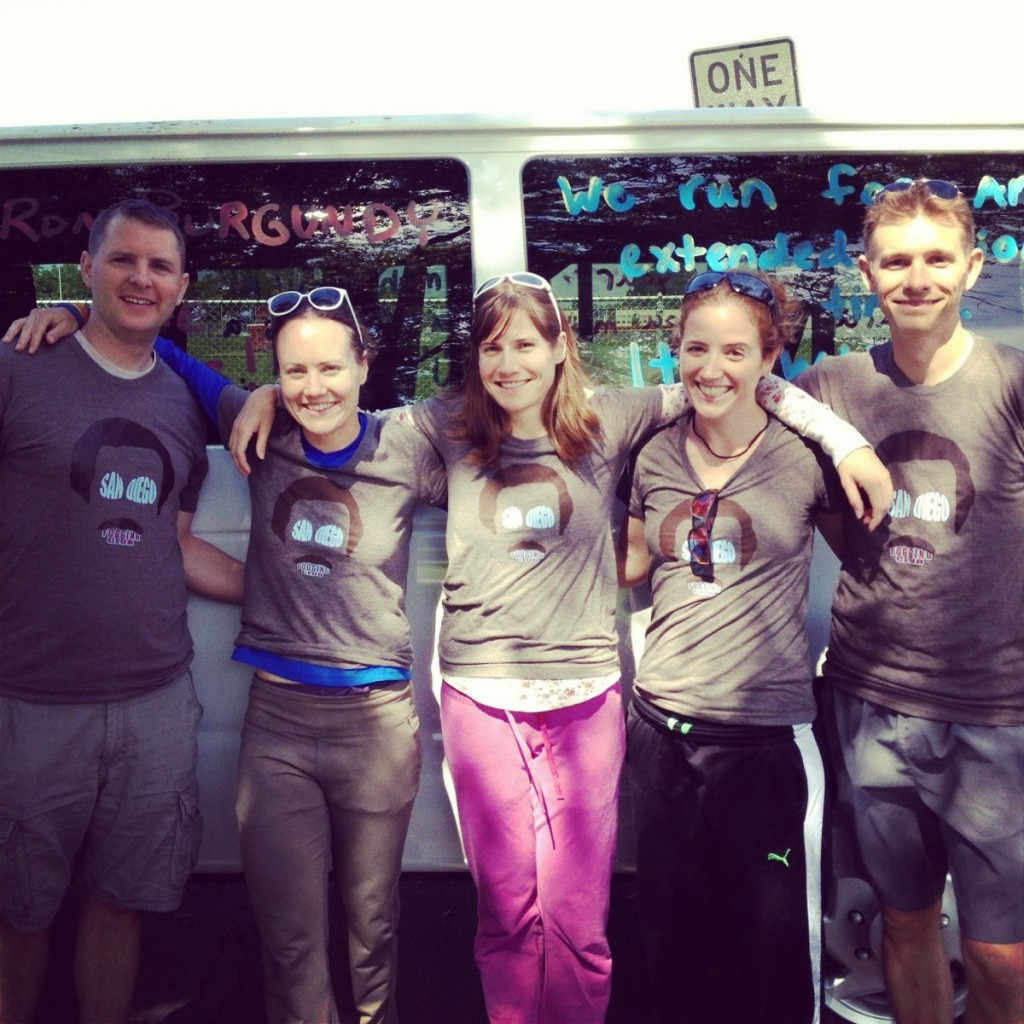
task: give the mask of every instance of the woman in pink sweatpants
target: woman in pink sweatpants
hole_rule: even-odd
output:
[[[446,466],[448,489],[448,564],[438,653],[442,675],[441,719],[468,862],[478,890],[479,923],[475,950],[491,1024],[601,1024],[610,996],[611,960],[605,932],[624,738],[615,620],[618,591],[612,523],[615,490],[630,452],[646,435],[680,415],[686,399],[681,385],[590,393],[581,370],[575,338],[546,281],[533,273],[513,273],[491,279],[477,289],[465,380],[458,392],[428,400],[399,414],[426,435]],[[821,416],[820,427],[832,414],[778,380],[759,391],[760,399],[800,430]],[[841,439],[848,452],[865,443],[858,435]]]

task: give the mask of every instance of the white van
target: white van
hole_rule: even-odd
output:
[[[790,378],[819,355],[866,348],[885,335],[873,299],[863,293],[855,265],[862,211],[876,186],[903,176],[954,179],[973,200],[986,261],[979,285],[966,296],[964,315],[977,330],[999,341],[1022,345],[1024,126],[887,126],[823,123],[796,109],[743,108],[538,124],[479,118],[186,123],[54,129],[0,129],[0,323],[6,324],[37,303],[85,299],[76,265],[92,218],[103,206],[131,195],[145,195],[177,214],[189,240],[190,293],[165,334],[246,387],[274,379],[264,332],[264,299],[278,290],[341,282],[381,345],[363,396],[368,409],[406,404],[458,379],[474,283],[505,270],[527,268],[546,276],[575,325],[590,372],[606,385],[637,386],[674,379],[669,340],[685,280],[696,270],[757,266],[786,278],[806,302],[806,326],[797,345],[783,353],[778,371]],[[205,709],[201,738],[201,781],[206,830],[199,871],[240,870],[233,809],[236,755],[250,672],[229,659],[238,610],[196,597],[190,605],[197,682]],[[424,775],[404,861],[411,870],[462,868],[462,853],[442,780],[440,730],[432,689],[435,612],[445,565],[443,513],[424,510],[417,521],[406,603],[415,634],[418,699],[424,742]],[[856,854],[841,818],[832,830],[834,872],[827,889],[827,1004],[852,1022],[888,1020],[878,955],[880,924],[871,890],[858,876]],[[223,450],[211,448],[211,469],[194,527],[233,555],[245,556],[249,513],[247,492]],[[816,654],[825,644],[835,565],[830,555],[816,557],[809,624]],[[954,904],[949,897],[946,938],[961,1005],[964,988]],[[622,596],[623,669],[631,678],[630,601]],[[633,865],[627,808],[618,852],[621,869]]]

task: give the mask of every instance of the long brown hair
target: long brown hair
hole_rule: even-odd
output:
[[[451,395],[456,404],[451,416],[449,434],[454,441],[468,443],[472,449],[472,460],[483,466],[492,467],[498,464],[501,443],[510,431],[508,416],[487,393],[479,370],[479,351],[482,343],[505,329],[518,311],[526,314],[545,340],[554,347],[561,332],[565,334],[565,359],[555,367],[555,380],[544,401],[541,415],[544,427],[560,459],[571,468],[591,452],[601,436],[600,422],[587,397],[588,379],[582,367],[575,335],[549,290],[518,284],[506,278],[476,298],[463,384]]]

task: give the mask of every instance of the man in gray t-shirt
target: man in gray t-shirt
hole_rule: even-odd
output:
[[[201,712],[189,670],[193,650],[186,617],[187,587],[214,597],[241,600],[242,565],[189,532],[206,466],[204,423],[185,386],[153,353],[154,340],[187,289],[183,235],[170,215],[147,201],[130,200],[105,210],[94,222],[80,271],[93,296],[88,323],[71,340],[30,357],[0,345],[0,664],[0,1021],[31,1020],[47,966],[48,929],[74,874],[82,891],[74,976],[82,1020],[124,1021],[129,1011],[138,960],[140,911],[176,909],[197,853],[201,827],[196,800],[196,735]],[[33,349],[43,334],[39,318],[22,324],[22,343]]]
[[[835,601],[825,677],[833,686],[842,763],[850,779],[860,850],[882,906],[884,968],[891,1003],[899,1024],[952,1020],[952,988],[940,937],[941,896],[947,871],[952,875],[958,905],[971,1023],[1024,1021],[1024,600],[1024,353],[972,336],[960,322],[961,299],[983,270],[970,207],[954,185],[940,181],[901,181],[877,193],[865,219],[861,272],[889,325],[891,342],[866,352],[821,361],[799,383],[864,432],[892,473],[895,494],[887,523],[871,535],[847,521],[845,554]]]

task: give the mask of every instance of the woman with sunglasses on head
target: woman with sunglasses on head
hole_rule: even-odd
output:
[[[399,882],[403,849],[419,780],[420,752],[411,678],[412,648],[404,601],[413,512],[419,501],[444,502],[444,472],[429,444],[416,432],[357,408],[373,352],[345,289],[321,286],[307,293],[284,292],[268,300],[282,409],[276,410],[264,460],[256,461],[248,478],[252,511],[241,626],[232,658],[254,668],[242,737],[236,806],[244,871],[261,936],[269,1024],[336,1022],[341,1019],[332,993],[327,948],[330,869],[339,898],[358,1024],[394,1024]],[[225,439],[249,394],[160,338],[157,352],[187,383]],[[25,347],[44,333],[63,313],[35,316],[22,332]]]
[[[694,277],[686,289],[679,319],[680,372],[692,409],[648,441],[636,456],[628,524],[627,583],[650,579],[654,607],[628,717],[627,730],[637,836],[637,876],[641,924],[659,1022],[687,1024],[806,1024],[818,1020],[821,942],[820,866],[824,775],[811,724],[816,712],[805,624],[814,525],[839,508],[842,496],[819,448],[767,416],[754,397],[758,383],[769,372],[786,338],[794,311],[781,285],[751,274]]]
[[[344,289],[322,286],[307,293],[285,292],[267,301],[283,411],[278,412],[265,458],[248,475],[253,510],[242,624],[233,658],[253,666],[254,676],[240,752],[237,806],[243,866],[261,935],[269,1021],[338,1021],[327,956],[328,872],[334,870],[357,1018],[360,1024],[392,1024],[398,1020],[395,1003],[399,881],[402,855],[419,778],[420,752],[411,678],[412,647],[403,604],[415,504],[444,502],[444,474],[431,447],[409,431],[358,410],[360,388],[366,381],[373,350]],[[226,440],[248,392],[224,386],[217,404],[220,432]]]
[[[682,385],[589,393],[574,336],[545,280],[531,274],[510,274],[489,280],[476,291],[465,384],[457,393],[422,403],[403,414],[430,438],[448,468],[448,565],[439,649],[442,674],[441,719],[467,860],[478,889],[478,929],[475,948],[490,1020],[504,1024],[596,1024],[604,1019],[610,992],[610,954],[605,936],[624,738],[615,619],[618,579],[611,525],[615,487],[630,450],[651,430],[680,414],[686,397]],[[791,388],[790,415],[803,424],[809,409],[799,392]],[[787,406],[771,388],[773,408]]]
[[[477,290],[464,386],[456,392],[420,403],[397,415],[427,435],[448,468],[448,566],[443,595],[444,611],[439,642],[442,728],[468,864],[477,887],[479,923],[475,946],[489,1017],[496,1024],[596,1024],[603,1022],[610,993],[611,961],[605,932],[615,840],[619,779],[625,743],[615,622],[617,596],[616,559],[611,527],[615,488],[630,451],[651,430],[681,415],[687,399],[682,385],[589,393],[574,336],[544,278],[518,272],[488,280]],[[864,445],[863,439],[798,390],[777,382],[763,385],[764,402],[806,429],[828,423],[841,437],[846,452]],[[243,453],[251,431],[240,418],[231,450]],[[872,497],[888,505],[884,485]]]

